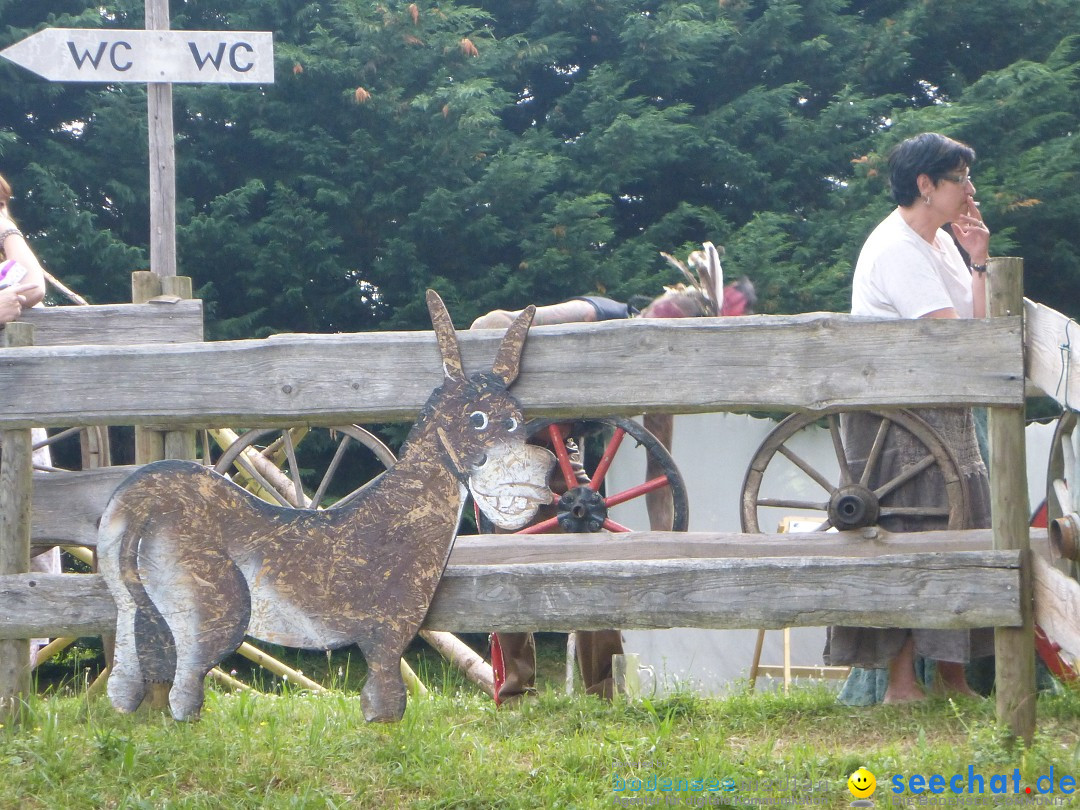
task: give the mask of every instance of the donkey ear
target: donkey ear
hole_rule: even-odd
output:
[[[520,362],[525,340],[536,310],[535,305],[530,305],[524,309],[507,330],[502,340],[493,364],[493,372],[503,380],[507,387],[518,377]]]
[[[447,310],[440,296],[433,290],[429,289],[426,293],[426,301],[442,358],[444,374],[448,378],[461,380],[465,378],[458,341],[454,327]]]

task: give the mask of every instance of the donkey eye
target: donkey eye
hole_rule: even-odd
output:
[[[470,423],[475,429],[482,430],[487,427],[489,420],[486,413],[480,411],[472,412],[469,417]]]
[[[507,417],[504,421],[504,425],[505,429],[509,432],[513,432],[517,429],[519,424],[517,418],[510,416],[512,417]]]

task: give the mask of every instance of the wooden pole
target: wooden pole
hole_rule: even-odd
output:
[[[996,708],[998,720],[1008,725],[1013,735],[1031,744],[1035,730],[1036,714],[1032,565],[1029,532],[1029,507],[1027,495],[1024,411],[1022,407],[993,407],[989,409],[990,482],[994,549],[1019,549],[1021,554],[1020,599],[1022,625],[1015,627],[998,627],[995,631],[996,678]],[[1019,258],[995,258],[989,262],[987,313],[992,317],[1023,314],[1023,261]]]
[[[135,463],[140,465],[164,459],[165,455],[164,434],[160,431],[137,426],[135,430]],[[145,304],[151,299],[162,294],[162,281],[158,275],[150,271],[134,271],[132,275],[132,302],[136,304]]]
[[[161,277],[175,276],[177,272],[175,230],[175,147],[173,117],[172,85],[168,83],[152,83],[147,86],[148,99],[150,220],[150,259],[152,271]],[[149,30],[170,30],[169,0],[145,0],[145,27]]]
[[[197,458],[196,443],[196,431],[192,429],[165,431],[163,450],[165,458],[174,459],[193,459]],[[186,276],[175,276],[175,266],[174,273],[161,278],[162,294],[187,300],[193,298],[193,287],[191,278]]]
[[[32,441],[30,428],[0,431],[0,575],[25,573],[29,572],[32,486]],[[0,723],[7,725],[20,722],[23,716],[23,708],[31,690],[30,639],[25,639],[0,640]],[[0,333],[0,346],[9,347],[29,346],[33,344],[33,326],[25,323],[11,322]]]

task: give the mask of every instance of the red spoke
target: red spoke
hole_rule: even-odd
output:
[[[571,489],[578,485],[577,478],[567,451],[565,438],[560,424],[554,423],[549,426],[548,430],[553,450],[557,458],[567,489]]]
[[[632,530],[608,518],[603,522],[603,528],[612,532],[629,532]]]
[[[609,508],[662,488],[669,485],[669,481],[666,475],[663,475],[615,494],[604,499],[605,505]]]
[[[626,432],[623,428],[617,427],[611,439],[608,444],[588,486],[594,491],[598,491],[612,463]]]
[[[533,534],[546,533],[550,531],[558,531],[559,526],[557,517],[552,517],[534,525],[518,530],[515,534]]]

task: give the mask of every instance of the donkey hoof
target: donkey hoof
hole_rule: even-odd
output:
[[[400,721],[404,714],[407,703],[407,694],[404,689],[398,694],[388,694],[384,691],[376,691],[365,688],[361,694],[361,704],[365,719],[369,722],[380,722],[387,723]]]
[[[126,681],[117,677],[115,672],[110,677],[107,684],[107,694],[114,708],[121,713],[133,713],[141,706],[147,691],[147,685],[141,681],[136,682]]]

